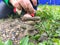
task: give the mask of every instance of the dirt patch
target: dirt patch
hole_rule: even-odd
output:
[[[0,22],[0,36],[4,42],[5,41],[8,39],[11,39],[14,43],[14,45],[18,45],[21,38],[22,38],[27,35],[31,35],[32,36],[37,33],[39,32],[35,30],[37,29],[33,26],[39,21],[35,22],[37,21],[23,21],[19,18],[17,19],[5,19],[4,21]]]

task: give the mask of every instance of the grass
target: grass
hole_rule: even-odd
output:
[[[21,41],[20,39],[20,45],[36,45],[34,43],[29,41],[31,37],[33,41],[34,39],[37,43],[37,45],[60,45],[60,6],[50,5],[41,5],[37,7],[40,9],[36,11],[36,16],[39,16],[41,21],[41,22],[35,25],[35,26],[39,31],[39,33],[33,36],[29,37],[29,34],[26,38],[25,36]],[[48,40],[43,40],[45,41],[39,42],[38,40],[42,35],[43,37],[42,33],[43,34],[46,33],[48,37]],[[6,44],[4,43],[6,45],[12,45],[12,41],[10,40],[11,41],[7,41]],[[3,41],[0,41],[0,45],[3,45],[2,42]]]

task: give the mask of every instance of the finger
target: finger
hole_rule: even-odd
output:
[[[25,0],[20,0],[18,1],[19,3],[25,11],[27,11],[27,7],[26,2]]]
[[[30,1],[31,0],[28,0],[27,7],[28,5],[28,10],[30,13],[34,13],[35,11],[35,10],[32,5]]]
[[[15,7],[18,7],[19,6],[18,1],[14,0],[11,0],[11,4]]]
[[[15,3],[13,6],[20,10],[21,10],[21,5],[19,3]]]
[[[34,6],[37,6],[37,0],[30,0],[32,1]]]
[[[22,10],[22,8],[20,4],[19,5],[17,8],[17,9]]]
[[[30,1],[28,0],[22,0],[20,1],[19,1],[21,5],[24,9],[26,11],[29,13],[33,13],[34,11],[34,9]]]
[[[11,4],[16,8],[21,9],[21,6],[19,4],[17,0],[11,0]]]

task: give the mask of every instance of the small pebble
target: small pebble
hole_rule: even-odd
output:
[[[4,34],[1,36],[6,37],[6,35]]]

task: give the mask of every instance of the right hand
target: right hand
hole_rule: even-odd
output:
[[[22,9],[22,6],[24,10],[28,13],[35,13],[35,10],[32,5],[30,1],[31,0],[10,0],[10,3],[15,7],[19,9]],[[34,1],[33,0],[33,2],[34,2]]]

